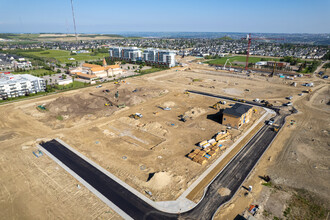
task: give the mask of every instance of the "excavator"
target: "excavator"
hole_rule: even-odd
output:
[[[106,103],[103,105],[108,106],[116,106],[110,99],[104,96],[98,95],[92,94],[94,93],[88,93],[92,96],[99,97],[105,99]]]

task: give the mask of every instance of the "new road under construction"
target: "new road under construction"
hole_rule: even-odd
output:
[[[182,212],[174,213],[171,209],[164,206],[160,207],[148,199],[141,199],[142,195],[136,192],[126,188],[119,182],[118,182],[69,149],[59,141],[54,139],[50,141],[41,143],[40,148],[56,160],[64,168],[72,172],[74,176],[93,191],[97,191],[97,195],[105,202],[109,202],[113,209],[117,210],[124,218],[141,219],[176,219],[180,218],[187,219],[211,219],[219,207],[230,200],[242,184],[278,133],[274,131],[270,125],[264,124],[257,132],[236,154],[223,169],[220,170],[217,174],[205,188],[204,195],[200,201],[192,207],[182,207]],[[286,115],[277,114],[274,119],[279,127],[282,127],[285,122]],[[202,93],[195,91],[189,91],[200,94],[211,96],[218,96],[212,94]],[[232,98],[221,96],[221,98],[233,101]]]

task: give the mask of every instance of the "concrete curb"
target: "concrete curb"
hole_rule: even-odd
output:
[[[38,145],[38,149],[39,148],[47,155],[52,159],[65,170],[81,183],[89,190],[106,204],[117,213],[122,217],[125,219],[133,219],[109,200],[83,179],[69,168],[54,156],[45,149],[40,145]]]
[[[272,144],[278,135],[282,130],[282,129],[286,122],[286,118],[284,118],[284,122],[283,126],[281,126],[279,130],[275,136],[262,154],[259,158],[256,163],[245,178],[242,182],[242,183],[239,187],[240,189],[241,187],[246,180],[254,170],[255,168],[258,164],[260,160],[268,149]],[[238,190],[233,194],[233,195],[230,200],[229,200],[220,206],[219,207],[214,214],[213,213],[212,220],[213,220],[216,214],[220,208],[230,202],[233,197],[237,194]]]

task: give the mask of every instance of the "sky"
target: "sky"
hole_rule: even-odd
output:
[[[130,32],[229,32],[270,33],[330,33],[330,0],[278,0],[274,1],[266,0],[165,0],[127,0],[123,1],[103,0],[73,0],[77,29],[77,33],[107,33]],[[0,33],[74,33],[70,0],[0,0]]]

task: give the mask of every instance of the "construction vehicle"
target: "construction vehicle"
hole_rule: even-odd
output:
[[[238,101],[238,99],[237,98],[233,98],[234,101]]]
[[[312,93],[312,89],[307,89],[309,90],[305,90],[305,93]]]
[[[181,115],[179,117],[179,121],[186,122],[188,117],[189,116]]]
[[[40,110],[41,110],[45,111],[46,109],[43,105],[39,105],[36,107]]]
[[[230,72],[232,65],[232,63],[228,60],[230,59],[227,59],[223,67],[223,70],[226,70],[226,65],[228,61],[230,65],[230,68],[228,69]]]
[[[186,91],[185,91],[184,94],[188,94],[189,96],[190,92]]]
[[[278,131],[279,133],[280,126],[276,124],[273,124],[273,128],[272,126],[273,131],[277,133]]]
[[[106,100],[105,106],[114,106],[115,104],[108,98],[104,96],[98,95],[92,94],[94,93],[88,93],[92,96],[99,97],[105,99],[105,102]]]
[[[143,115],[139,113],[137,113],[129,115],[130,118],[139,119],[143,117]]]
[[[265,101],[264,104],[264,106],[269,107],[273,107],[273,104],[272,104],[267,101]]]
[[[239,99],[238,101],[243,103],[247,102],[243,99]]]
[[[220,103],[218,102],[213,105],[211,106],[210,107],[216,110],[220,109]]]

